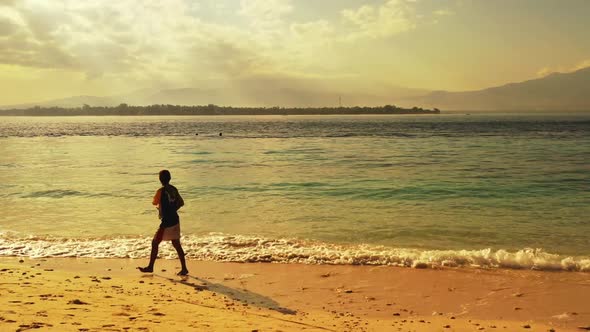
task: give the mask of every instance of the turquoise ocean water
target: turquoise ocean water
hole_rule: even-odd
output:
[[[99,257],[146,257],[149,253],[149,240],[158,224],[157,212],[150,202],[158,186],[158,170],[168,168],[186,203],[180,214],[184,246],[192,259],[341,264],[385,264],[423,267],[445,265],[580,270],[590,269],[590,114],[487,114],[397,115],[393,116],[264,116],[202,117],[0,117],[0,197],[3,206],[0,221],[0,255]],[[174,257],[173,249],[163,246],[163,256]]]

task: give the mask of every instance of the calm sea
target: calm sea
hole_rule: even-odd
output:
[[[180,212],[184,247],[191,259],[342,264],[385,264],[422,267],[446,265],[577,270],[590,271],[590,113],[580,114],[464,114],[371,116],[96,117],[0,117],[0,255],[90,257],[148,257],[150,239],[159,223],[151,199],[159,186],[157,172],[168,168],[187,205]],[[163,244],[163,257],[175,257],[170,245]]]

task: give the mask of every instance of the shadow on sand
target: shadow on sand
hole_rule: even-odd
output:
[[[169,280],[169,281],[191,287],[197,291],[207,290],[227,297],[245,304],[257,307],[269,309],[287,315],[295,315],[297,311],[286,308],[280,306],[279,303],[271,298],[243,289],[232,288],[218,283],[213,283],[203,279],[191,276],[182,276],[180,280],[162,276],[158,276]]]

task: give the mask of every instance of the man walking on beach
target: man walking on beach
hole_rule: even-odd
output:
[[[177,252],[181,265],[181,271],[176,274],[181,275],[188,275],[188,271],[185,260],[185,255],[180,242],[180,230],[179,217],[177,211],[185,204],[177,189],[169,183],[171,179],[171,173],[167,170],[162,170],[159,174],[159,179],[162,186],[156,193],[153,200],[153,205],[156,205],[159,211],[159,216],[161,223],[153,238],[149,265],[145,267],[137,267],[142,272],[149,273],[153,271],[155,261],[157,258],[159,245],[162,240],[170,240]]]

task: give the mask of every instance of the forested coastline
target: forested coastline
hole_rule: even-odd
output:
[[[23,109],[10,109],[0,111],[0,116],[140,116],[163,115],[182,115],[186,116],[211,115],[358,115],[381,114],[439,114],[440,110],[436,108],[431,110],[417,107],[409,108],[403,108],[391,105],[387,105],[379,107],[343,107],[305,108],[272,107],[268,108],[258,107],[237,107],[210,105],[195,106],[173,105],[161,105],[135,106],[123,104],[113,107],[83,105],[82,107],[74,108],[52,107],[35,107]]]

